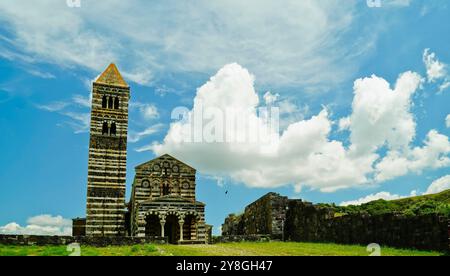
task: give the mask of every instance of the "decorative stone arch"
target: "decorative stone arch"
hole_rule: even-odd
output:
[[[161,221],[161,226],[163,230],[162,232],[162,236],[164,233],[164,237],[167,237],[169,243],[176,243],[181,240],[182,240],[182,226],[183,221],[180,221],[181,215],[180,217],[180,212],[177,210],[164,210],[166,211],[160,213]]]
[[[171,183],[169,179],[167,178],[160,180],[161,194],[163,196],[170,195],[171,193]]]
[[[198,212],[191,210],[186,212],[185,213],[184,226],[183,230],[184,234],[184,239],[187,240],[196,240],[198,237],[198,229],[199,221],[200,223],[202,217],[201,216]]]
[[[117,109],[115,110],[119,109],[120,103],[120,98],[116,96],[114,99],[114,109]]]
[[[113,122],[110,122],[110,135],[116,136],[117,134],[117,125],[115,121],[111,121]]]
[[[108,102],[108,107],[106,108],[110,109],[113,109],[114,105],[114,98],[113,96],[109,96],[108,99],[107,104]]]
[[[159,213],[157,212],[150,211],[145,214],[145,236],[160,236],[162,232],[161,227],[161,219]]]
[[[107,120],[104,120],[102,123],[102,135],[108,135],[109,133],[109,125]]]
[[[108,101],[107,103],[108,100],[107,95],[103,95],[102,98],[102,108],[106,109],[108,105]]]

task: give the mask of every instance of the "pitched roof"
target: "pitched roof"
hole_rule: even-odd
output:
[[[110,85],[123,87],[127,87],[128,88],[129,86],[125,81],[114,63],[111,63],[107,68],[94,82],[94,83]]]
[[[135,167],[135,169],[137,169],[145,166],[151,163],[160,159],[170,159],[175,160],[175,161],[184,165],[195,171],[196,171],[196,169],[189,165],[184,162],[181,161],[168,154],[164,154],[164,155],[157,157],[156,158],[141,164]]]
[[[140,205],[149,204],[165,203],[163,204],[171,203],[185,203],[205,206],[206,204],[202,202],[198,201],[193,201],[177,195],[168,195],[164,196],[161,196],[156,198],[145,200],[140,202]]]

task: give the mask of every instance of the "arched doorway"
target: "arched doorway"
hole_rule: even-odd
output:
[[[185,221],[183,227],[183,236],[184,240],[196,240],[197,238],[197,217],[193,215],[188,215],[185,217]]]
[[[166,221],[164,227],[165,236],[167,237],[169,243],[174,244],[178,243],[180,235],[179,222],[177,216],[173,215],[170,215],[166,217]]]
[[[154,237],[161,236],[161,226],[159,218],[157,215],[148,215],[146,218],[146,222],[145,235],[148,237]]]

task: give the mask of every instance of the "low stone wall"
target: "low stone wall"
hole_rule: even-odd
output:
[[[86,245],[99,247],[114,246],[119,246],[141,244],[151,243],[158,244],[163,244],[167,243],[167,239],[159,237],[89,237],[81,236],[77,237],[65,236],[44,236],[22,235],[0,235],[0,244],[7,245],[25,245],[29,246],[34,245],[42,246],[51,245],[67,245],[73,243],[78,243],[82,245]]]
[[[222,243],[241,242],[268,242],[272,239],[270,235],[232,235],[230,236],[219,236],[213,237],[213,243]]]
[[[448,250],[449,245],[448,226],[448,218],[441,217],[435,214],[416,216],[407,216],[392,214],[374,215],[360,214],[335,217],[333,211],[327,208],[322,207],[299,201],[290,201],[285,227],[285,238],[294,241],[317,242],[329,242],[345,244],[358,244],[367,245],[371,243],[377,243],[381,245],[402,248],[413,248],[425,250],[433,250],[444,251]]]
[[[360,214],[337,216],[332,208],[314,204],[297,199],[289,199],[274,193],[269,193],[248,206],[242,215],[229,215],[222,226],[222,237],[216,237],[215,242],[259,241],[261,237],[268,237],[273,240],[279,239],[308,242],[328,242],[344,244],[356,244],[367,245],[371,243],[377,243],[381,245],[402,248],[412,248],[426,250],[449,251],[449,232],[448,217],[441,217],[436,214],[432,214],[416,216],[408,216],[393,214],[374,215]]]

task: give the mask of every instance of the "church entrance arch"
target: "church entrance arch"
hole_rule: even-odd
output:
[[[161,227],[160,220],[158,216],[154,214],[149,214],[151,215],[147,215],[146,219],[145,236],[150,237],[156,237],[161,235]]]
[[[168,215],[164,226],[164,231],[169,243],[173,244],[177,244],[179,240],[179,238],[180,232],[178,219],[176,215]]]

